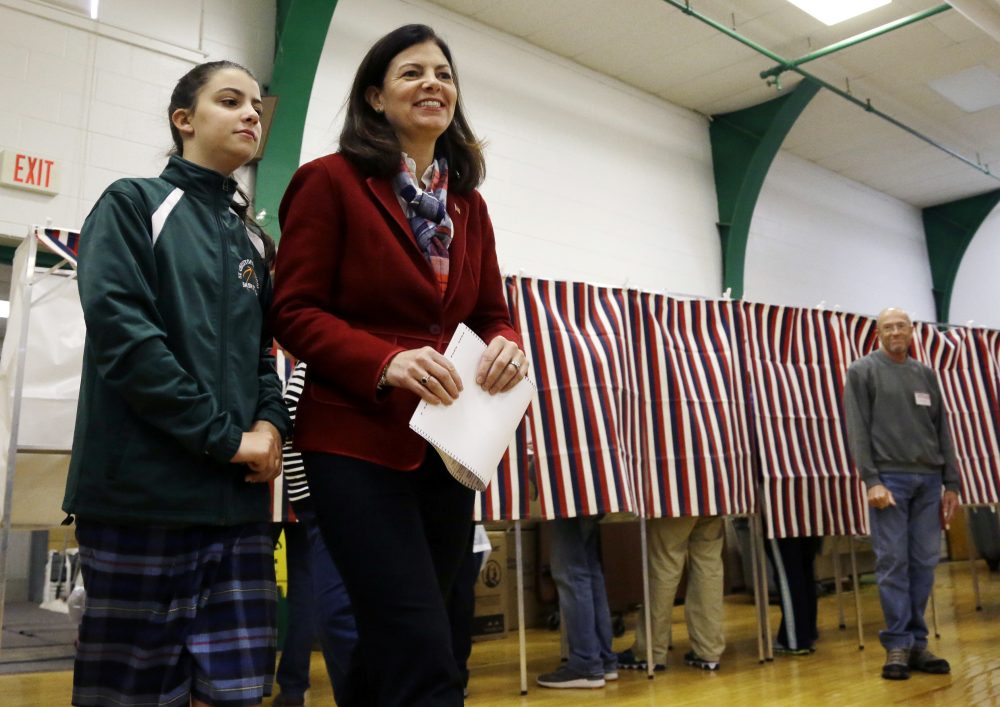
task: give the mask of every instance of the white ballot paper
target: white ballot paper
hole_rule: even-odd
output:
[[[457,370],[465,388],[452,405],[431,405],[424,401],[419,403],[409,422],[409,427],[431,443],[441,456],[453,477],[465,486],[480,492],[485,490],[495,475],[499,464],[535,392],[535,384],[528,378],[524,378],[510,391],[491,395],[475,383],[476,371],[486,345],[466,324],[460,323],[445,353]]]

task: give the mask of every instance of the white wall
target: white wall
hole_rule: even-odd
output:
[[[63,165],[60,194],[52,196],[0,187],[0,234],[22,236],[31,224],[50,218],[56,226],[78,227],[105,186],[122,176],[153,176],[161,171],[171,144],[166,116],[170,93],[177,79],[199,61],[226,58],[245,64],[265,82],[271,77],[276,0],[103,0],[99,22],[28,0],[0,0],[0,95],[4,96],[0,113],[0,149],[15,149],[56,159]]]
[[[787,153],[779,152],[766,178],[752,220],[746,256],[744,299],[786,305],[813,307],[824,301],[829,309],[839,304],[841,311],[876,314],[888,305],[902,307],[918,320],[935,320],[931,275],[919,209]]]
[[[448,11],[416,0],[339,0],[313,91],[302,154],[303,161],[335,149],[347,89],[362,55],[376,38],[405,22],[425,22],[437,28],[452,46],[461,75],[465,105],[480,136],[487,140],[488,178],[483,188],[497,229],[499,259],[506,272],[715,296],[720,291],[721,265],[708,133],[705,119]],[[30,224],[50,216],[57,225],[78,226],[101,191],[118,176],[157,174],[170,144],[164,113],[172,84],[197,60],[228,57],[246,64],[266,82],[271,70],[275,0],[104,0],[98,25],[30,0],[0,0],[0,148],[19,148],[64,160],[63,193],[53,197],[0,188],[0,233],[22,235]],[[751,227],[745,281],[746,299],[809,306],[824,300],[845,310],[873,313],[890,303],[905,307],[921,320],[935,317],[919,210],[789,155],[779,153],[764,185]],[[952,304],[953,320],[1000,324],[980,283],[993,281],[983,270],[995,262],[1000,243],[1000,218],[995,213],[969,248]]]
[[[487,179],[482,190],[489,206],[497,236],[498,257],[504,272],[606,284],[718,296],[721,282],[720,244],[715,225],[717,215],[707,120],[437,6],[397,0],[339,0],[313,89],[302,153],[303,162],[336,149],[347,92],[361,58],[376,39],[404,23],[419,22],[431,25],[450,44],[458,70],[466,108],[476,132],[487,141]]]
[[[1000,263],[1000,205],[998,205],[984,221],[967,249],[958,271],[950,305],[950,321],[957,324],[964,324],[970,320],[974,321],[975,325],[1000,330],[1000,313],[997,270]]]

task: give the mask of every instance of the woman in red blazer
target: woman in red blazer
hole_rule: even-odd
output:
[[[462,705],[462,686],[452,653],[445,601],[469,538],[474,494],[449,476],[437,454],[407,424],[420,398],[432,404],[451,404],[468,384],[496,393],[511,389],[528,371],[504,302],[491,222],[477,187],[485,174],[481,148],[463,114],[450,50],[430,27],[408,24],[379,39],[362,61],[351,90],[340,151],[300,167],[280,204],[281,236],[271,325],[282,344],[309,366],[297,413],[294,445],[301,450],[324,538],[345,582],[357,617],[359,640],[340,705]],[[442,353],[461,321],[489,343],[474,381],[463,381]]]

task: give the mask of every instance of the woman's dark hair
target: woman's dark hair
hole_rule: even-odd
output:
[[[194,111],[200,91],[217,71],[225,69],[235,69],[243,72],[255,81],[258,81],[250,70],[232,61],[220,60],[197,65],[184,75],[177,83],[172,93],[167,113],[174,148],[171,152],[183,156],[183,141],[179,131],[172,121],[172,114],[179,109]],[[264,244],[266,262],[269,269],[273,265],[276,252],[275,241],[256,223],[251,210],[252,200],[242,187],[234,180],[236,191],[240,198],[232,201],[231,207],[249,229],[258,235]]]
[[[481,146],[465,116],[462,104],[457,71],[448,45],[427,25],[413,24],[400,27],[381,38],[370,49],[360,64],[348,97],[346,120],[340,136],[340,151],[366,175],[391,178],[399,169],[401,147],[397,136],[383,114],[377,113],[368,103],[365,96],[367,89],[372,86],[381,88],[390,63],[401,52],[414,45],[432,41],[439,47],[450,65],[458,94],[453,121],[437,141],[434,155],[443,157],[448,161],[449,191],[468,192],[480,185],[485,176],[485,163]]]

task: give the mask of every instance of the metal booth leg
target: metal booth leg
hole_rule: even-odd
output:
[[[976,562],[978,558],[978,550],[975,544],[975,541],[970,532],[968,545],[969,551],[969,564],[974,594],[975,608],[976,611],[982,611],[982,606],[980,592],[980,588]],[[966,523],[966,527],[971,529],[971,509],[968,505],[963,507]]]
[[[520,676],[520,692],[522,696],[527,694],[526,636],[524,597],[524,587],[521,521],[515,519],[515,548],[518,625]]]
[[[857,566],[854,539],[853,534],[848,536],[853,588],[855,603],[859,650],[864,650],[863,625],[860,592],[860,584]]]
[[[932,587],[930,597],[930,601],[932,617],[932,625],[935,638],[940,638],[938,623],[938,618],[936,609],[935,592],[933,586]]]
[[[646,644],[647,678],[652,680],[654,676],[653,649],[652,651],[653,639],[651,622],[650,589],[649,578],[647,524],[647,519],[643,516],[640,520],[640,535],[643,593],[643,615],[640,619],[644,621]]]
[[[757,618],[758,629],[757,633],[758,655],[759,663],[765,663],[764,637],[764,613],[761,608],[761,590],[760,579],[761,569],[758,565],[759,561],[757,553],[757,527],[752,515],[749,520],[752,579],[755,609]],[[762,599],[766,602],[766,596]]]
[[[831,536],[835,594],[837,600],[838,612],[838,626],[840,630],[846,630],[846,623],[844,601],[842,587],[842,580],[843,576],[842,571],[839,547],[839,536]]]

